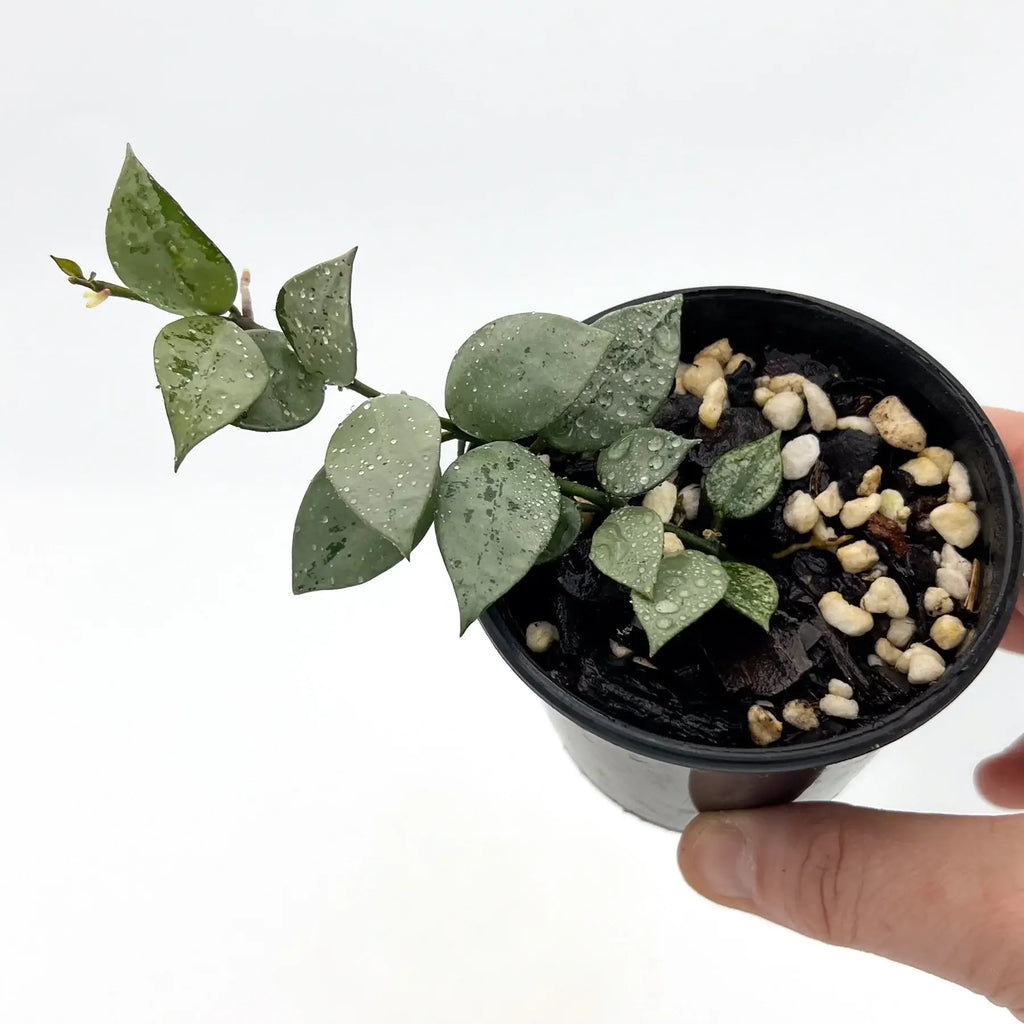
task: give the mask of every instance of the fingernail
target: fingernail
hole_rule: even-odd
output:
[[[716,819],[698,825],[692,838],[684,843],[683,859],[685,872],[707,896],[726,900],[753,900],[755,885],[755,866],[752,848],[739,828],[727,819]]]

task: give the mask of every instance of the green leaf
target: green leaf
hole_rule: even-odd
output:
[[[670,431],[645,426],[630,432],[600,453],[597,462],[597,475],[602,488],[612,496],[627,498],[641,494],[663,481],[675,471],[689,451],[701,442],[682,438]]]
[[[53,256],[51,258],[62,272],[69,277],[76,277],[81,278],[85,276],[80,266],[74,261],[70,259]]]
[[[722,565],[729,577],[729,585],[723,600],[728,605],[758,624],[767,632],[770,627],[770,620],[778,605],[779,594],[775,581],[768,573],[754,566],[736,562],[726,562]]]
[[[761,439],[731,450],[717,460],[709,469],[704,482],[706,494],[716,515],[729,519],[740,519],[752,516],[767,506],[778,493],[782,479],[782,468],[780,448],[780,432],[776,431]]]
[[[548,545],[537,558],[538,564],[554,560],[566,552],[576,540],[582,528],[582,519],[578,503],[565,495],[560,495],[560,515],[554,533]]]
[[[613,511],[596,529],[591,541],[590,558],[600,571],[611,578],[648,597],[652,594],[662,558],[664,545],[664,531],[662,521],[656,513],[645,507],[627,506]]]
[[[294,276],[285,283],[279,292],[276,308],[278,322],[292,344],[300,360],[309,370],[321,374],[328,384],[344,387],[353,382],[356,372],[356,342],[353,325],[351,303],[351,281],[353,264],[357,249],[353,249],[338,258],[318,264]]]
[[[453,359],[446,382],[446,403],[449,414],[461,429],[484,440],[511,440],[535,434],[562,413],[581,391],[613,338],[609,333],[555,314],[527,313],[503,317],[479,329],[461,347]]]
[[[560,514],[560,496],[555,478],[534,455],[515,443],[495,442],[472,449],[455,461],[443,475],[439,489],[436,528],[438,544],[458,600],[462,633],[494,601],[501,597],[527,573],[550,542]]]
[[[649,598],[634,590],[631,596],[633,608],[648,637],[650,652],[652,656],[671,639],[717,604],[727,592],[729,577],[718,558],[696,551],[688,550],[680,554],[662,559],[653,591],[653,595]]]
[[[613,332],[614,338],[581,394],[560,417],[544,429],[545,438],[560,450],[568,452],[600,450],[631,429],[648,423],[672,389],[680,353],[680,323],[683,299],[681,294],[615,310],[596,321],[594,326]]]
[[[260,396],[269,383],[269,369],[258,345],[241,329],[229,321],[213,316],[193,316],[171,322],[160,331],[154,343],[154,363],[175,445],[175,471],[196,444],[244,414]]]
[[[297,428],[311,421],[319,412],[323,404],[325,388],[323,380],[319,375],[306,370],[299,361],[283,333],[270,330],[259,329],[246,332],[262,352],[270,373],[269,385],[243,416],[234,423],[236,427],[258,431],[283,431]]]
[[[417,527],[425,510],[433,501],[437,479],[441,431],[438,416],[425,401],[406,395],[383,395],[364,402],[345,419],[332,436],[327,451],[325,466],[328,478],[344,501],[371,528],[377,531],[407,557],[414,546]]]
[[[182,315],[197,313],[219,314],[228,310],[236,295],[237,279],[230,262],[163,188],[153,179],[128,146],[124,163],[109,205],[106,223],[106,245],[111,264],[122,282],[155,306]]]
[[[325,470],[321,469],[312,480],[305,494],[296,519],[292,548],[293,593],[299,594],[320,590],[342,589],[366,582],[402,561],[402,556],[395,546],[375,530],[366,525],[345,503],[327,478]],[[415,541],[419,542],[428,530],[433,516],[432,505],[424,513],[418,525]]]

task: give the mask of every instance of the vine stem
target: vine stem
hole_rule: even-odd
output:
[[[601,491],[561,477],[557,479],[560,492],[565,495],[582,498],[599,508],[610,511],[623,506],[627,503],[620,499],[613,498]]]
[[[147,300],[132,290],[120,285],[99,280],[93,277],[86,278],[75,276],[68,276],[67,280],[72,284],[82,286],[96,292],[107,290],[112,297],[118,297],[146,303]]]
[[[705,538],[667,522],[664,526],[665,531],[675,534],[683,541],[686,547],[695,549],[720,558],[727,558],[727,553],[721,544]]]

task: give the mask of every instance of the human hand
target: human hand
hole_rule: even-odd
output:
[[[917,967],[972,989],[1024,1019],[1024,816],[976,817],[880,812],[833,803],[798,805],[700,815],[685,831],[679,846],[679,865],[686,880],[700,894],[721,904],[755,914],[816,939],[868,951]],[[981,795],[1002,808],[1024,809],[1024,736],[1014,746],[979,765],[974,778]],[[988,412],[1008,449],[1020,480],[1024,481],[1024,414],[991,408]],[[1024,590],[1001,645],[1024,654]]]

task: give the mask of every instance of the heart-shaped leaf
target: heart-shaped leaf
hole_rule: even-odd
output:
[[[323,405],[325,388],[323,380],[320,376],[307,370],[299,361],[284,334],[276,331],[259,329],[246,332],[260,349],[269,368],[270,378],[267,388],[235,425],[244,429],[260,431],[283,431],[297,428],[311,421],[318,413]]]
[[[446,383],[446,403],[449,414],[462,430],[485,440],[512,440],[537,433],[565,410],[587,382],[613,337],[607,332],[558,315],[541,313],[525,313],[502,317],[478,330],[460,347],[451,364]]]
[[[460,609],[461,633],[490,605],[524,577],[550,542],[560,515],[560,497],[555,477],[537,458],[515,443],[495,442],[475,448],[458,458],[444,473],[439,490],[435,531],[443,558],[454,587]]]
[[[635,591],[631,595],[633,608],[648,637],[650,652],[652,656],[671,639],[717,604],[726,593],[730,579],[718,558],[696,551],[688,550],[680,554],[662,559],[651,598]]]
[[[633,305],[608,313],[593,324],[612,333],[614,338],[583,391],[560,417],[544,429],[545,438],[557,448],[567,452],[599,450],[609,445],[628,430],[649,423],[672,388],[680,355],[680,323],[683,300],[681,295]]]
[[[253,339],[233,323],[216,316],[194,316],[173,321],[160,331],[154,343],[154,363],[175,445],[175,471],[193,446],[243,415],[261,395],[269,382],[269,369],[259,347]]]
[[[664,545],[664,529],[660,517],[650,509],[638,506],[627,506],[613,511],[596,529],[591,541],[590,556],[594,564],[607,576],[648,597],[652,594],[662,558]]]
[[[199,313],[219,314],[228,310],[234,300],[237,284],[235,272],[227,258],[169,194],[153,179],[128,146],[125,159],[109,205],[106,223],[106,246],[111,263],[121,281],[153,305],[180,315]]]
[[[414,546],[416,530],[424,511],[433,500],[438,469],[441,430],[438,416],[425,401],[406,395],[382,395],[363,403],[346,418],[331,437],[325,461],[326,474],[341,497],[364,522],[383,536],[407,557]]]
[[[319,590],[343,589],[366,582],[402,561],[402,555],[393,544],[363,522],[345,503],[327,478],[325,470],[321,469],[312,480],[302,501],[295,523],[292,548],[293,593],[299,594]],[[416,543],[426,534],[433,517],[433,507],[426,509],[417,528]]]
[[[605,491],[614,496],[628,498],[645,492],[664,480],[676,470],[691,449],[701,442],[682,438],[673,432],[651,427],[645,427],[631,431],[599,454],[596,468],[599,481]]]
[[[729,577],[729,585],[723,600],[728,605],[758,624],[767,632],[770,627],[770,620],[778,606],[779,594],[775,581],[770,575],[757,567],[739,562],[726,562],[722,565]]]
[[[550,542],[537,559],[538,564],[554,560],[566,552],[576,540],[582,528],[582,519],[578,503],[563,494],[560,498],[560,512],[558,521]]]
[[[738,447],[728,452],[713,463],[706,476],[704,486],[709,501],[716,514],[722,518],[739,519],[750,517],[766,507],[778,493],[782,479],[780,432],[776,431],[761,439]]]
[[[51,258],[62,272],[68,276],[82,278],[84,274],[81,267],[74,260],[53,256]]]
[[[322,375],[326,383],[344,387],[353,382],[356,372],[356,342],[352,320],[351,297],[351,281],[353,264],[357,249],[353,249],[338,258],[318,264],[288,280],[280,290],[276,306],[277,319],[303,365],[309,370]]]

